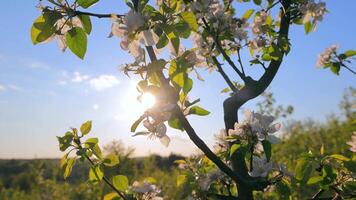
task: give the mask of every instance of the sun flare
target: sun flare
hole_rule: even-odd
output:
[[[155,105],[156,101],[155,96],[150,93],[144,93],[141,98],[141,102],[140,102],[145,110],[151,108]]]

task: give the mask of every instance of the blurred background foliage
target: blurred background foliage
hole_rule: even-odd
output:
[[[351,87],[346,90],[343,98],[340,103],[340,107],[342,115],[338,116],[334,115],[326,116],[327,120],[323,123],[309,119],[301,121],[288,120],[289,115],[294,111],[292,106],[283,107],[275,105],[276,101],[273,97],[273,94],[268,92],[263,95],[264,99],[257,104],[258,112],[270,113],[281,118],[286,118],[281,142],[273,146],[273,158],[280,163],[284,163],[288,167],[288,171],[293,172],[297,162],[297,158],[304,153],[311,152],[316,155],[320,154],[322,147],[325,155],[332,154],[341,154],[351,158],[351,153],[346,142],[350,140],[353,131],[356,131],[356,89]],[[0,200],[69,200],[90,200],[101,199],[110,190],[104,184],[92,185],[87,181],[89,167],[89,163],[79,163],[75,165],[72,173],[68,180],[64,182],[58,159],[33,159],[31,160],[0,160]],[[145,177],[152,177],[158,182],[156,183],[161,189],[165,199],[184,199],[186,189],[187,185],[176,186],[179,170],[174,161],[184,159],[184,157],[177,155],[171,155],[167,157],[162,157],[158,155],[152,155],[145,157],[132,157],[134,149],[130,147],[125,147],[122,141],[114,141],[104,147],[104,151],[114,153],[120,157],[120,165],[112,168],[105,169],[105,172],[108,176],[116,174],[124,174],[128,176],[131,184],[135,180],[141,180]],[[311,198],[318,189],[307,184],[305,187],[301,186],[295,187],[292,192],[294,199],[304,199]],[[264,193],[256,193],[257,199],[280,199],[272,190]]]

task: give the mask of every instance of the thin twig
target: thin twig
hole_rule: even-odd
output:
[[[212,58],[214,62],[217,67],[219,72],[222,76],[233,92],[237,92],[237,89],[226,74],[223,70],[221,64],[220,64],[215,56],[212,56]]]
[[[348,70],[355,75],[356,75],[356,72],[347,66],[343,63],[340,65],[342,66]]]
[[[95,17],[100,18],[110,18],[114,15],[112,14],[101,14],[86,12],[80,11],[76,10],[78,11],[74,11],[74,15],[86,15]],[[126,15],[114,14],[115,15],[119,18],[120,18],[124,16]]]
[[[103,176],[103,179],[107,185],[109,185],[119,196],[125,200],[127,200],[126,196],[120,191],[117,189],[115,187],[109,180],[107,177]],[[91,165],[95,166],[95,163],[87,156],[85,156],[87,160],[91,163]]]
[[[231,59],[226,53],[224,49],[222,47],[218,39],[214,34],[210,32],[210,28],[208,24],[204,18],[202,18],[203,22],[205,26],[205,30],[213,37],[214,43],[215,43],[218,50],[223,56],[224,58],[234,70],[240,77],[245,83],[246,81],[246,76],[237,68],[235,64]]]

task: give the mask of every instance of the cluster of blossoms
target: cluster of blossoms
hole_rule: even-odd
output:
[[[323,67],[327,65],[332,59],[335,54],[336,56],[336,52],[338,48],[338,46],[337,45],[333,45],[325,49],[323,53],[322,53],[318,56],[317,65],[319,67]]]
[[[73,27],[76,27],[83,28],[83,25],[81,21],[78,17],[73,17],[69,19],[68,20],[64,18],[59,19],[55,24],[56,30],[55,34],[54,34],[45,41],[43,42],[47,43],[50,42],[54,40],[57,40],[58,45],[59,49],[63,52],[65,51],[67,47],[65,34]]]
[[[217,170],[213,170],[204,175],[205,176],[199,177],[198,182],[199,185],[201,190],[206,191],[207,191],[212,183],[220,178],[224,175],[224,173],[218,169]]]
[[[347,144],[351,146],[349,150],[356,153],[356,131],[354,131],[352,137],[351,136],[351,141],[347,142]]]
[[[224,32],[230,32],[233,37],[239,41],[247,40],[247,33],[246,29],[248,25],[244,20],[235,18],[232,15],[224,6],[221,1],[217,0],[208,0],[204,1],[195,1],[191,3],[191,9],[195,14],[200,24],[203,24],[202,20],[204,19],[210,22],[214,31],[218,34]],[[226,49],[231,49],[233,50],[239,48],[239,44],[234,41],[228,40],[222,40],[221,42],[222,46]]]
[[[234,129],[228,130],[228,137],[224,129],[220,131],[219,135],[216,136],[217,142],[215,146],[214,146],[216,151],[227,151],[229,145],[229,141],[235,140],[231,138],[237,138],[243,141],[247,141],[254,145],[254,154],[257,154],[252,159],[252,164],[253,168],[249,172],[252,177],[266,177],[268,173],[272,170],[272,162],[268,162],[266,157],[262,154],[264,150],[263,149],[262,141],[266,140],[273,144],[277,143],[280,139],[273,134],[280,129],[281,125],[280,123],[273,123],[274,119],[274,116],[264,115],[247,110],[245,113],[245,120],[240,123],[235,123]]]
[[[146,181],[139,183],[138,181],[134,181],[133,185],[132,186],[132,190],[137,193],[143,196],[140,198],[143,200],[163,200],[163,198],[158,196],[157,196],[161,191],[157,186]]]
[[[324,15],[327,11],[325,2],[319,2],[317,3],[313,0],[308,0],[303,4],[301,5],[299,9],[300,11],[303,15],[303,23],[306,23],[310,21],[313,25],[313,27],[315,27],[318,21],[322,21]]]
[[[252,32],[255,37],[251,42],[250,40],[250,47],[253,49],[260,49],[265,46],[266,46],[267,42],[265,35],[267,31],[267,27],[266,23],[268,15],[268,13],[267,12],[262,10],[263,11],[258,12],[254,18],[253,22],[250,27]]]
[[[175,105],[173,104],[165,104],[167,105],[162,105],[158,106],[158,105],[148,109],[142,117],[146,118],[143,122],[143,126],[149,131],[144,131],[138,132],[133,136],[142,135],[147,135],[149,139],[153,139],[158,138],[163,145],[167,147],[168,146],[170,142],[170,138],[167,134],[167,128],[165,124],[166,121],[168,121],[171,115],[171,111],[174,109]]]
[[[158,36],[154,32],[154,31],[150,29],[141,31],[138,35],[139,29],[143,27],[145,23],[145,18],[141,14],[134,11],[135,10],[130,10],[124,17],[120,18],[115,15],[112,15],[112,21],[113,21],[111,33],[109,37],[113,35],[122,39],[120,45],[122,49],[129,52],[135,59],[136,63],[145,62],[145,50],[141,46],[141,44],[147,46],[152,46],[156,44],[159,40]]]
[[[246,110],[244,114],[245,114],[245,119],[243,122],[239,123],[235,123],[234,129],[230,129],[227,133],[231,136],[238,136],[243,139],[247,139],[250,138],[255,141],[260,141],[267,140],[271,143],[273,144],[277,143],[279,139],[274,135],[273,134],[278,131],[281,127],[281,124],[279,123],[272,124],[274,120],[274,117],[269,115],[264,115],[257,113],[255,113],[249,110]]]

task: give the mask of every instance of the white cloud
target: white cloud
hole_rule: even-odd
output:
[[[90,78],[90,76],[88,75],[79,74],[81,73],[77,71],[73,73],[72,83],[73,82],[82,82]]]
[[[0,85],[0,92],[3,91],[7,90],[5,89],[7,88],[3,85]]]
[[[32,69],[49,69],[49,67],[46,63],[40,62],[33,62],[29,64],[28,67]]]
[[[10,84],[9,86],[8,84],[8,88],[12,90],[18,91],[22,89],[21,88],[15,85]]]
[[[63,80],[59,81],[58,80],[58,85],[67,85],[69,83],[67,81]]]
[[[0,92],[3,91],[10,90],[15,91],[19,91],[23,89],[19,87],[19,86],[11,84],[5,85],[1,85],[0,83]]]
[[[94,104],[93,107],[94,110],[98,110],[99,109],[99,105],[98,104]]]
[[[95,89],[99,91],[105,89],[112,87],[115,85],[119,84],[120,82],[115,76],[109,75],[101,75],[96,78],[91,79],[89,82],[90,85]]]

